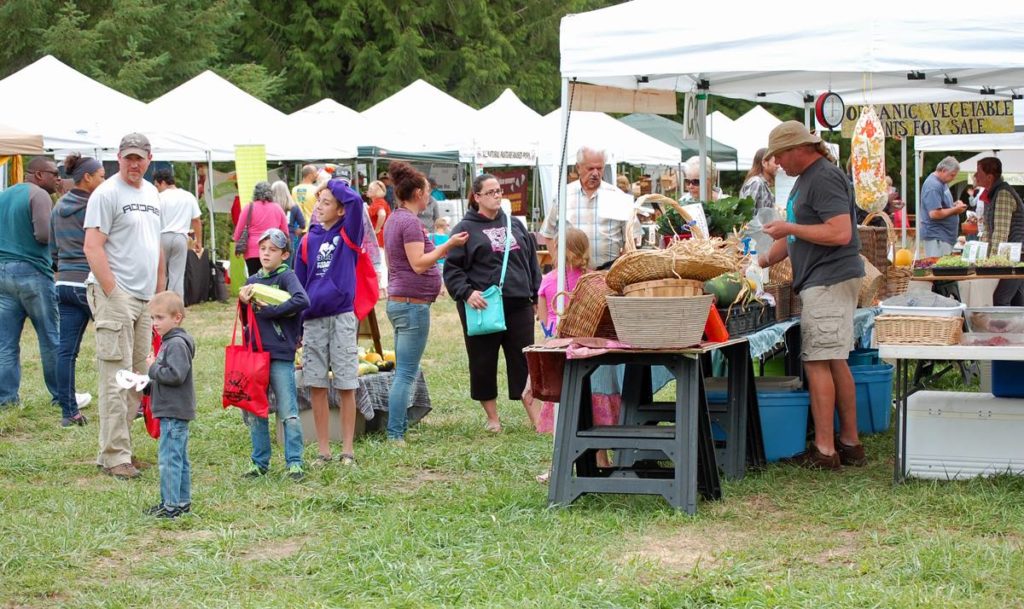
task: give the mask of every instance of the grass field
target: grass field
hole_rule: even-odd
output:
[[[1024,607],[1024,478],[1003,477],[958,483],[914,482],[892,486],[891,434],[865,438],[871,466],[830,475],[775,465],[724,485],[722,502],[700,503],[697,517],[678,514],[657,497],[585,496],[569,509],[546,508],[547,488],[533,480],[550,463],[551,439],[531,432],[519,403],[500,402],[506,432],[494,437],[484,431],[482,410],[468,398],[466,357],[453,304],[446,299],[434,306],[432,337],[423,363],[435,408],[400,450],[372,437],[357,443],[358,469],[334,465],[295,483],[283,476],[281,453],[276,445],[271,475],[255,481],[240,478],[248,459],[248,435],[236,410],[220,408],[221,371],[233,308],[211,303],[190,309],[185,325],[197,339],[196,381],[200,413],[192,428],[194,514],[167,523],[141,515],[158,497],[156,468],[127,483],[96,473],[97,424],[64,431],[43,387],[34,335],[27,329],[23,338],[22,407],[0,411],[0,607],[814,607]],[[79,390],[96,390],[91,327],[79,361]],[[134,435],[138,456],[155,463],[156,445],[137,422]],[[83,412],[95,419],[95,403]]]

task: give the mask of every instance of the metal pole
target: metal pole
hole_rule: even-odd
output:
[[[558,224],[557,281],[557,287],[556,308],[559,318],[564,311],[565,299],[561,293],[565,291],[566,281],[566,251],[565,247],[567,203],[567,186],[565,176],[562,175],[566,163],[568,135],[569,107],[569,82],[567,78],[562,78],[561,95],[561,125],[559,142],[560,152],[558,159],[558,170],[557,175],[559,176],[557,206],[558,212]]]
[[[914,159],[915,169],[915,245],[914,253],[918,253],[920,246],[921,231],[920,227],[921,223],[921,215],[922,207],[920,204],[920,196],[921,174],[923,155],[922,151],[915,151]]]
[[[906,207],[907,197],[907,177],[906,173],[907,157],[907,137],[901,138],[901,184],[900,189],[901,197],[904,202],[903,219],[901,223],[901,244],[904,249],[907,243],[907,224],[906,220],[908,211]]]
[[[707,156],[707,146],[705,134],[706,129],[707,99],[707,92],[698,92],[696,104],[697,110],[697,118],[696,125],[698,138],[700,195],[700,200],[704,200],[708,193],[706,160]]]
[[[213,180],[214,182],[212,155],[208,150],[206,153],[207,159],[207,177],[204,192],[210,217],[210,248],[213,252],[211,259],[216,260],[216,247],[215,226],[214,203]]]

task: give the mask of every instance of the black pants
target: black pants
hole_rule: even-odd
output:
[[[462,326],[469,362],[471,399],[479,401],[495,400],[498,394],[497,371],[499,347],[504,353],[510,400],[520,400],[526,387],[528,375],[526,359],[523,349],[535,342],[534,310],[530,299],[520,299],[506,298],[503,303],[507,331],[469,337],[466,331],[465,301],[458,301],[457,306]]]
[[[1024,306],[1024,280],[1015,280],[1002,279],[998,283],[993,294],[993,306]]]
[[[262,268],[262,264],[259,258],[258,257],[254,258],[246,258],[245,261],[247,272],[249,276],[253,275],[259,272]]]

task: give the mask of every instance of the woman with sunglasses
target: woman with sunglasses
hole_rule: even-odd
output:
[[[480,402],[486,414],[486,430],[493,433],[502,431],[497,408],[497,366],[499,348],[505,353],[509,400],[522,400],[528,377],[524,348],[534,342],[534,318],[537,295],[542,276],[533,238],[519,220],[511,219],[512,234],[502,295],[506,331],[469,337],[466,328],[466,306],[482,310],[488,303],[481,293],[491,286],[499,284],[506,245],[507,216],[501,205],[502,190],[497,179],[488,173],[474,178],[468,212],[452,230],[453,234],[468,232],[468,241],[464,247],[454,247],[448,253],[443,273],[445,286],[455,300],[462,324],[469,361],[471,398]],[[531,400],[523,402],[531,424],[535,427],[538,421],[538,409]]]
[[[693,156],[686,161],[683,166],[684,174],[684,184],[686,191],[681,198],[680,202],[691,201],[712,201],[720,199],[723,195],[721,189],[717,186],[718,180],[718,172],[714,163],[710,158],[706,158],[706,181],[704,194],[700,194],[700,162],[698,156]]]

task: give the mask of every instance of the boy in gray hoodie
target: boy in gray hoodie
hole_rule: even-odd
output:
[[[162,338],[158,354],[147,357],[149,383],[153,416],[160,421],[160,434],[158,452],[161,502],[145,512],[160,518],[173,519],[191,510],[191,481],[188,454],[189,422],[196,417],[196,402],[192,369],[195,347],[193,338],[180,326],[184,318],[185,310],[181,296],[171,291],[157,293],[150,301],[149,307],[154,329]]]

